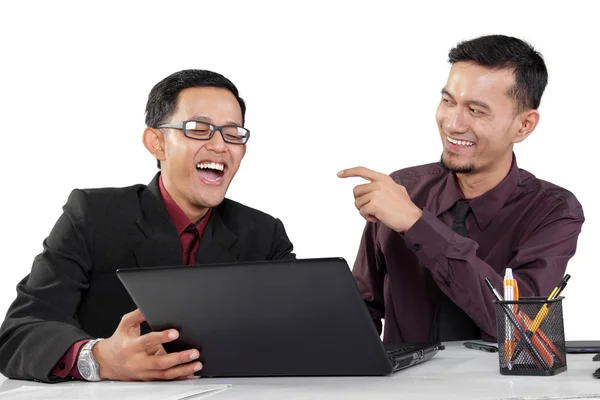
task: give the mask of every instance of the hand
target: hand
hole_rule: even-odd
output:
[[[111,337],[98,342],[92,350],[100,368],[100,378],[125,381],[140,380],[144,381],[153,380],[194,379],[194,373],[202,368],[202,364],[198,362],[189,362],[199,358],[199,350],[192,349],[176,353],[167,354],[162,346],[163,343],[171,342],[179,337],[178,330],[171,329],[160,332],[153,332],[140,336],[140,324],[146,320],[138,308],[130,313],[124,315],[114,333]]]
[[[421,217],[422,211],[411,200],[406,190],[402,185],[398,184],[388,175],[373,171],[364,167],[356,167],[338,172],[338,177],[342,178],[355,177],[360,177],[370,181],[370,183],[358,185],[354,188],[355,206],[366,220],[370,222],[376,222],[380,221],[389,228],[399,232],[405,232]]]

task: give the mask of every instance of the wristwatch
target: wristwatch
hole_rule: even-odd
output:
[[[93,354],[92,349],[96,343],[104,339],[93,339],[84,344],[79,353],[77,363],[77,367],[79,372],[83,378],[87,381],[101,381],[100,374],[99,365]]]

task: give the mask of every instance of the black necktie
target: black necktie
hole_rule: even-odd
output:
[[[467,229],[465,224],[466,218],[471,210],[469,202],[462,199],[458,200],[455,206],[455,213],[453,222],[451,226],[452,230],[460,235],[468,238],[469,237]]]
[[[436,286],[438,297],[438,301],[434,318],[434,324],[433,328],[436,333],[434,340],[439,341],[449,341],[475,339],[481,338],[481,334],[480,330],[475,324],[470,317]],[[469,237],[465,222],[467,217],[471,210],[469,202],[463,199],[457,201],[455,206],[454,217],[451,227],[453,231],[462,236]]]

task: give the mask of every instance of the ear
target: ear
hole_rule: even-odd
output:
[[[161,130],[147,127],[143,133],[143,141],[144,145],[147,149],[157,160],[162,161],[166,160],[165,151],[165,139],[164,134]]]
[[[540,116],[539,111],[530,109],[521,113],[516,119],[517,123],[519,124],[518,129],[514,138],[513,139],[513,143],[517,143],[521,142],[527,138],[534,130],[539,122]]]

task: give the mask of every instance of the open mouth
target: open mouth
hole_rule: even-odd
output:
[[[465,147],[470,147],[475,145],[475,143],[470,141],[462,140],[457,140],[450,137],[446,135],[447,141],[452,144],[456,146]]]
[[[225,164],[217,162],[200,162],[196,164],[196,168],[199,173],[201,178],[207,183],[212,184],[220,184],[223,180],[226,167]]]

